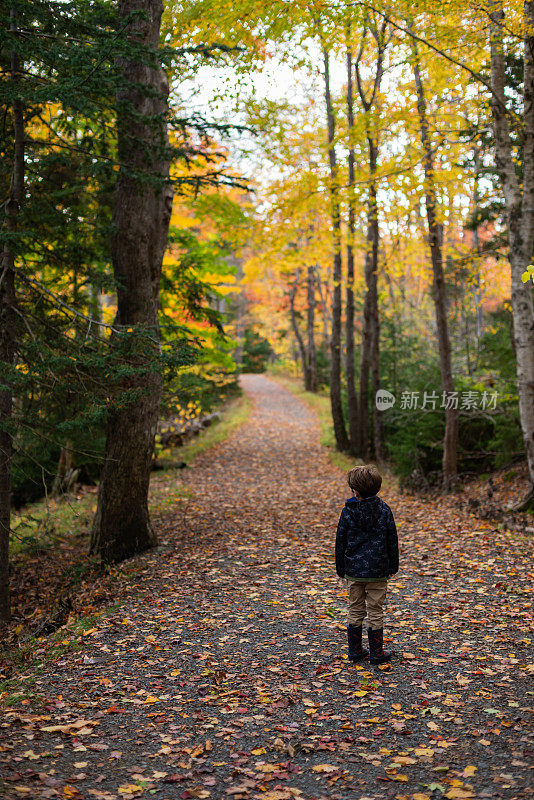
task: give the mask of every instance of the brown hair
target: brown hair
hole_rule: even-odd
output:
[[[382,482],[382,477],[375,466],[371,465],[356,466],[347,473],[347,479],[349,487],[358,493],[361,497],[366,498],[375,495],[380,489]]]

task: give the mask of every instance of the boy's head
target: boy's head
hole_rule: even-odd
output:
[[[356,466],[347,473],[347,479],[349,487],[362,498],[367,498],[377,494],[381,487],[382,481],[382,477],[375,466],[371,465]]]

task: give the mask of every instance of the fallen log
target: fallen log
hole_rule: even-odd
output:
[[[220,415],[217,411],[196,419],[185,421],[179,417],[175,416],[165,420],[161,420],[158,424],[157,440],[160,447],[166,448],[183,446],[187,441],[196,436],[202,431],[220,419]]]

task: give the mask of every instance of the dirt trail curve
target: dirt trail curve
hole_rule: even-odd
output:
[[[531,703],[527,572],[531,550],[527,539],[500,532],[447,506],[382,492],[397,516],[401,545],[401,571],[391,585],[386,636],[400,655],[390,671],[350,665],[345,659],[344,594],[336,583],[332,557],[335,523],[346,493],[343,474],[332,465],[319,443],[317,420],[302,402],[263,376],[244,376],[243,385],[255,405],[249,422],[225,443],[201,455],[183,478],[196,492],[186,511],[179,507],[160,519],[162,547],[139,560],[142,566],[121,606],[80,635],[81,649],[68,649],[34,673],[36,700],[3,710],[1,752],[2,798],[155,798],[159,800],[213,798],[278,800],[324,798],[520,798],[533,792],[527,776],[532,754],[527,708]]]

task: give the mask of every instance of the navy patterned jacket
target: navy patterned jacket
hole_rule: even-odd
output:
[[[398,540],[395,522],[390,508],[382,499],[376,495],[363,499],[351,498],[347,500],[340,517],[337,529],[335,550],[336,562],[336,571],[339,577],[379,579],[396,573],[399,567]]]

